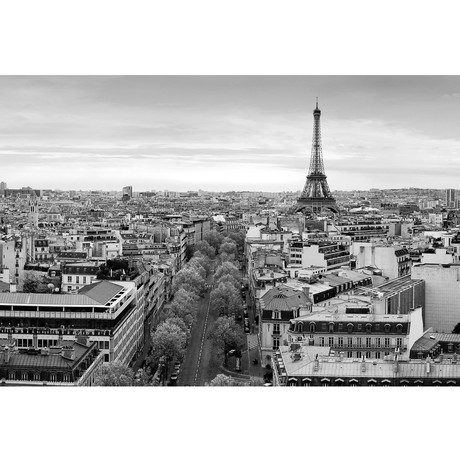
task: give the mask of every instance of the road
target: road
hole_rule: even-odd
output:
[[[206,364],[202,358],[202,354],[204,343],[206,340],[208,315],[210,307],[209,302],[209,290],[202,299],[200,298],[197,309],[198,311],[195,323],[192,328],[190,340],[186,352],[178,379],[178,386],[193,386],[199,384],[197,378],[198,370]]]

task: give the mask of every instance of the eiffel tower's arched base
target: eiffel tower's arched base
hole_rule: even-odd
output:
[[[318,200],[299,200],[296,205],[293,209],[294,212],[301,212],[305,214],[322,214],[328,211],[337,214],[340,212],[335,200],[326,200],[322,201]]]

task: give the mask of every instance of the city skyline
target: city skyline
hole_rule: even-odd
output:
[[[129,183],[136,190],[166,189],[179,191],[196,190],[222,191],[237,190],[265,191],[300,190],[304,184],[310,158],[315,97],[319,97],[319,106],[322,111],[322,134],[324,161],[331,190],[364,190],[372,188],[455,188],[460,166],[456,155],[460,150],[460,137],[455,128],[460,118],[460,77],[327,76],[266,76],[238,77],[234,76],[94,77],[31,77],[1,77],[0,92],[3,103],[0,109],[0,154],[3,180],[11,187],[29,186],[40,188],[117,190]]]

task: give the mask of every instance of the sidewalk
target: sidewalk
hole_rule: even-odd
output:
[[[264,374],[267,373],[265,369],[261,367],[260,353],[259,350],[258,338],[257,334],[248,334],[247,339],[248,344],[249,362],[249,374],[250,376],[263,378]],[[254,359],[257,359],[258,363],[254,365]]]

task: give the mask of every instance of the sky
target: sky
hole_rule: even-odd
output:
[[[324,162],[330,190],[365,190],[371,188],[460,188],[460,77],[450,76],[147,76],[10,77],[0,76],[0,179],[13,188],[26,186],[67,190],[121,190],[124,185],[132,185],[134,191],[163,190],[185,191],[190,190],[228,191],[233,190],[294,191],[303,189],[310,159],[315,99],[319,97]]]

